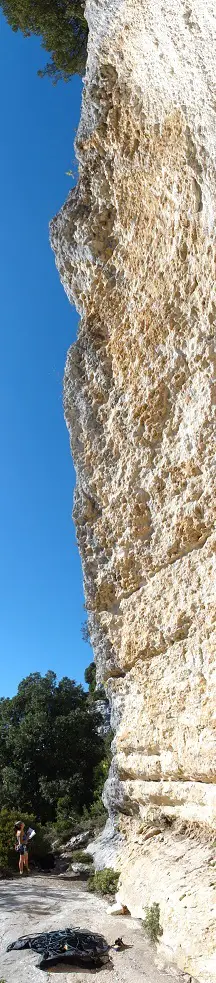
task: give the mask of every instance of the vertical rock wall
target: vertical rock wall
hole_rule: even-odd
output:
[[[68,353],[65,375],[65,413],[77,475],[74,514],[83,566],[86,598],[99,680],[107,683],[115,729],[114,758],[106,791],[109,808],[120,811],[120,828],[126,839],[121,859],[121,897],[133,913],[144,918],[145,906],[158,902],[163,933],[160,952],[205,983],[215,982],[214,885],[215,874],[213,841],[216,815],[214,706],[215,574],[214,424],[215,416],[214,348],[215,304],[214,284],[215,158],[215,5],[213,0],[97,0],[89,0],[86,7],[89,24],[89,54],[77,148],[80,167],[80,181],[51,226],[51,240],[60,276],[70,300],[76,304],[81,315],[78,340]]]

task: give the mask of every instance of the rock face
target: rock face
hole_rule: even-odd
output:
[[[109,702],[105,699],[101,699],[97,701],[97,709],[98,713],[100,713],[102,718],[102,722],[98,728],[98,732],[105,737],[109,733],[110,729],[110,716],[111,718]]]
[[[215,0],[89,0],[86,7],[89,24],[89,52],[81,121],[76,144],[81,178],[51,227],[51,240],[60,276],[68,296],[81,313],[78,340],[68,353],[65,375],[65,413],[77,475],[74,514],[83,566],[86,598],[99,682],[106,682],[115,733],[113,764],[105,793],[110,809],[121,813],[120,827],[127,840],[121,858],[120,898],[133,914],[144,917],[146,905],[159,903],[163,935],[159,951],[176,960],[181,968],[206,983],[216,981],[213,899],[214,863],[211,840],[216,817],[214,707],[215,548],[213,479],[214,415],[213,335],[215,318],[213,231],[215,218]]]
[[[119,831],[119,824],[116,817],[108,818],[104,828],[99,835],[90,842],[85,851],[93,857],[95,868],[96,870],[100,870],[106,868],[116,869],[117,863],[116,865],[117,858],[122,851],[124,840]]]

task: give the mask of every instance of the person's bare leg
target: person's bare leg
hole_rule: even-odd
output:
[[[24,865],[28,874],[29,871],[28,862],[28,854],[26,851],[23,858],[24,862]]]
[[[24,861],[23,855],[20,854],[19,859],[19,869],[20,875],[23,874],[23,859]]]

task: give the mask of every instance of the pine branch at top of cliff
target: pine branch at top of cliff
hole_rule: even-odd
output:
[[[48,75],[55,85],[60,78],[67,82],[74,73],[80,74],[84,71],[86,62],[88,27],[84,15],[84,5],[82,0],[34,0],[0,0],[0,5],[9,24],[14,32],[21,31],[26,38],[33,34],[41,38],[42,47],[51,54],[51,61],[47,63],[44,69],[37,71],[40,76]]]

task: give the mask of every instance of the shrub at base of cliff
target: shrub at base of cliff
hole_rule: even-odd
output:
[[[150,941],[155,942],[159,941],[159,939],[163,934],[163,930],[160,924],[160,908],[158,903],[153,903],[151,907],[146,907],[146,916],[143,922],[143,927],[145,932],[150,940]]]
[[[98,833],[102,829],[103,829],[107,819],[107,812],[100,797],[99,796],[95,802],[92,805],[89,810],[83,810],[83,829],[88,828],[91,833]]]
[[[89,879],[88,885],[88,889],[92,892],[97,893],[101,895],[115,895],[117,888],[119,877],[119,872],[115,871],[110,868],[106,868],[100,871],[96,871],[94,875]]]
[[[66,843],[72,835],[77,835],[81,830],[81,816],[72,809],[68,797],[63,797],[57,801],[57,814],[55,822],[47,825],[47,829],[50,837],[51,842],[56,839],[62,844]]]
[[[58,849],[65,844],[71,837],[88,831],[92,838],[99,833],[104,827],[107,820],[107,812],[100,797],[98,797],[96,801],[88,808],[84,806],[83,810],[81,815],[71,813],[67,819],[67,814],[62,811],[58,811],[57,819],[54,824],[50,824],[46,827],[50,842],[58,841]]]
[[[73,851],[72,859],[73,863],[79,863],[91,865],[93,864],[93,858],[91,854],[90,853],[86,853],[80,849],[78,849]]]

